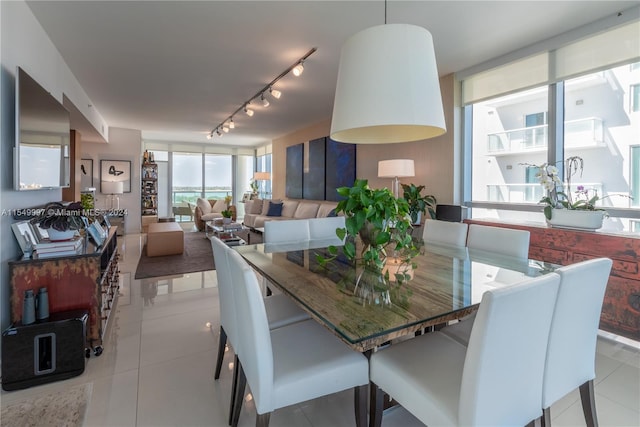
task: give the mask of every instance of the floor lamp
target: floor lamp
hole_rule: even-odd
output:
[[[263,200],[265,198],[266,194],[264,187],[263,181],[269,181],[271,176],[270,172],[255,172],[253,178],[256,182],[260,181],[260,192],[262,196]]]
[[[124,181],[102,181],[101,186],[101,193],[109,195],[110,205],[109,209],[119,209],[119,194],[123,194],[124,190]]]
[[[378,161],[378,178],[393,178],[393,194],[397,199],[399,196],[399,182],[398,178],[405,177],[415,177],[414,160],[408,159],[394,159],[390,160]]]

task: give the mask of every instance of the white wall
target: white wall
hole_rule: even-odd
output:
[[[13,148],[15,140],[15,74],[17,65],[22,68],[62,103],[63,93],[79,107],[93,104],[85,93],[53,44],[23,0],[15,1],[0,1],[0,142],[0,207],[2,211],[0,218],[0,327],[4,330],[10,323],[9,302],[10,294],[9,290],[8,261],[15,260],[21,253],[10,227],[13,220],[11,213],[12,209],[40,206],[49,201],[61,200],[61,190],[46,190],[19,192],[13,190]],[[107,139],[108,126],[96,110],[91,110],[79,108],[99,131],[104,129],[103,136]]]
[[[96,208],[103,209],[108,208],[107,196],[100,192],[100,160],[108,160],[131,161],[131,192],[120,195],[120,209],[126,210],[127,214],[125,222],[125,233],[137,233],[141,231],[141,191],[140,187],[141,159],[141,149],[142,143],[140,130],[117,128],[111,127],[109,131],[109,144],[82,142],[82,159],[93,159],[94,178],[93,182],[96,189]]]

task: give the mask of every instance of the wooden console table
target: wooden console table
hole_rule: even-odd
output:
[[[542,224],[538,225],[501,222],[489,220],[464,220],[470,224],[478,224],[524,230],[531,231],[530,239],[529,258],[565,265],[600,257],[607,257],[613,260],[613,265],[605,295],[599,328],[635,340],[640,340],[640,236],[622,233],[620,234],[571,230],[548,227]]]
[[[95,356],[102,353],[102,338],[118,293],[119,281],[118,259],[116,227],[111,227],[107,238],[101,247],[97,248],[90,241],[79,255],[55,257],[42,259],[21,259],[9,262],[11,291],[11,323],[21,322],[24,292],[30,288],[37,292],[40,287],[46,287],[48,291],[50,313],[80,309],[88,310],[89,316],[87,331],[87,344],[94,349]]]

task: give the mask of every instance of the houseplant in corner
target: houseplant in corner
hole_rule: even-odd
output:
[[[220,212],[223,217],[223,224],[227,224],[231,223],[232,219],[233,213],[230,207],[231,202],[232,200],[232,196],[229,195],[225,196],[224,201],[226,205],[226,209]]]
[[[402,184],[403,192],[403,197],[407,202],[409,206],[409,212],[411,219],[413,225],[419,225],[421,222],[421,216],[428,212],[431,219],[435,219],[436,198],[432,195],[428,195],[422,196],[421,193],[425,186],[423,185],[417,186],[413,184]]]
[[[82,204],[79,202],[73,202],[67,205],[57,202],[52,202],[47,204],[44,208],[40,210],[40,214],[32,219],[31,222],[38,225],[41,228],[47,230],[50,241],[56,241],[71,239],[74,235],[76,230],[82,229],[84,225],[82,218]]]

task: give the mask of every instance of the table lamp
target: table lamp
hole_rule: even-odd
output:
[[[102,181],[101,186],[101,192],[104,194],[109,194],[110,205],[109,208],[112,209],[119,209],[119,199],[118,195],[123,194],[124,190],[124,181]]]
[[[414,160],[408,159],[394,159],[390,160],[378,161],[378,177],[383,178],[394,178],[393,183],[393,194],[397,199],[399,196],[399,182],[398,178],[403,177],[411,177],[415,176]]]
[[[264,181],[269,181],[271,176],[270,172],[254,172],[254,178],[253,176],[254,181]],[[262,196],[263,200],[266,193],[264,189],[264,184],[261,182],[260,185],[260,192],[263,197]]]

